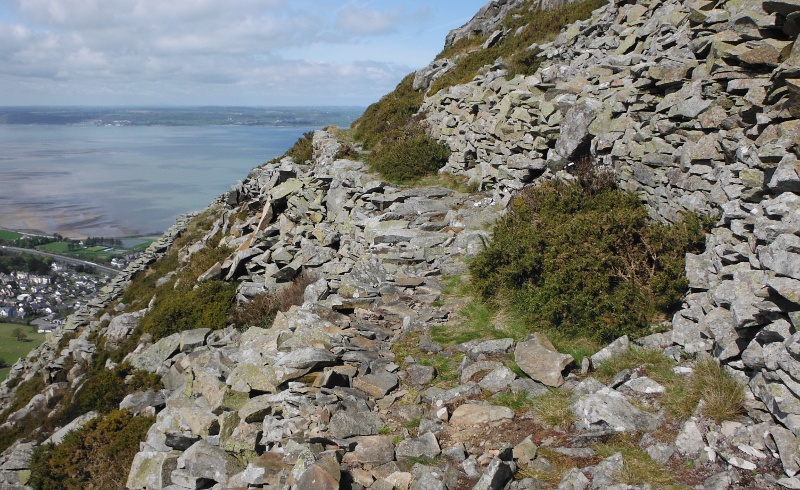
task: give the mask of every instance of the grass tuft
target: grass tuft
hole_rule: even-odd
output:
[[[744,387],[730,375],[713,358],[699,360],[694,367],[693,373],[686,379],[677,378],[675,382],[667,387],[667,391],[662,400],[662,404],[671,415],[679,420],[685,420],[693,414],[702,399],[701,415],[713,419],[718,423],[727,420],[733,420],[745,413],[744,405],[745,397]]]
[[[617,476],[617,480],[628,485],[641,485],[646,484],[655,485],[661,488],[674,484],[674,478],[669,469],[657,463],[641,448],[635,442],[631,434],[618,434],[605,443],[594,447],[600,457],[607,458],[619,452],[623,458],[623,467]]]
[[[531,398],[528,399],[530,408],[540,420],[552,426],[566,429],[574,423],[576,418],[570,407],[574,400],[571,393],[556,389],[551,389],[549,394]]]

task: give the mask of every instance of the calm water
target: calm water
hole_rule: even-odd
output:
[[[69,236],[129,236],[158,233],[169,227],[178,215],[187,211],[203,209],[217,196],[245,177],[249,170],[283,153],[305,132],[315,128],[289,127],[205,126],[201,127],[144,127],[13,125],[0,125],[0,228],[63,234]]]

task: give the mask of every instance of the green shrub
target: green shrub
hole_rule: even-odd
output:
[[[389,132],[381,144],[368,158],[368,163],[385,178],[391,181],[403,183],[413,181],[430,174],[434,173],[446,164],[450,154],[450,149],[445,145],[439,143],[425,133],[422,127],[412,120],[405,128]]]
[[[609,179],[587,177],[571,183],[551,181],[522,192],[514,199],[508,213],[497,223],[491,243],[470,265],[473,283],[480,298],[509,309],[528,330],[558,331],[569,336],[581,336],[607,341],[625,334],[636,336],[646,333],[652,321],[677,306],[687,287],[684,271],[684,257],[687,252],[701,250],[704,242],[703,223],[696,215],[686,215],[680,223],[668,226],[651,222],[644,207],[635,195],[614,188]]]
[[[295,163],[303,164],[309,161],[313,160],[313,144],[312,146],[314,132],[310,131],[303,134],[285,154],[293,159]]]
[[[129,394],[140,391],[157,390],[164,388],[160,377],[152,373],[136,370],[126,362],[111,369],[97,367],[88,373],[84,382],[73,395],[69,403],[57,414],[56,419],[60,424],[66,424],[78,416],[93,411],[104,413],[109,413],[117,409],[121,401]]]
[[[134,417],[126,410],[116,410],[106,415],[102,415],[86,424],[82,429],[69,433],[60,445],[45,445],[37,447],[34,452],[31,464],[31,477],[30,486],[37,490],[76,489],[97,489],[124,488],[132,461],[139,448],[139,442],[143,441],[149,428],[155,421],[155,417]]]
[[[364,144],[365,148],[370,149],[380,145],[388,132],[405,127],[410,119],[420,108],[423,98],[423,94],[413,90],[414,72],[405,77],[393,91],[368,107],[363,115],[352,124],[354,138]]]
[[[227,318],[232,305],[237,285],[216,280],[203,282],[194,287],[190,287],[187,281],[177,288],[162,288],[156,298],[155,304],[145,315],[139,324],[142,332],[151,334],[155,340],[160,339],[181,331],[199,328],[221,329],[227,326]]]

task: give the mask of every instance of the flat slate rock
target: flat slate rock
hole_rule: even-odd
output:
[[[488,405],[465,404],[458,407],[451,416],[450,420],[450,424],[457,426],[485,425],[513,419],[514,417],[514,411],[507,407]]]

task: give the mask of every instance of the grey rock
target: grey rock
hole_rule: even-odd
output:
[[[489,405],[465,404],[458,407],[451,416],[450,420],[450,424],[456,426],[469,426],[476,425],[480,426],[513,419],[514,411],[507,407]]]
[[[399,383],[399,378],[394,374],[384,370],[379,370],[371,374],[363,375],[356,377],[353,381],[353,387],[365,393],[374,398],[381,398],[397,387]]]
[[[126,358],[134,368],[151,372],[155,372],[171,357],[178,351],[181,341],[181,333],[176,333],[162,339],[138,353],[134,352]]]
[[[592,488],[601,489],[609,488],[614,482],[624,465],[622,454],[618,452],[602,461],[588,470],[592,476],[592,480],[591,484]]]
[[[170,453],[147,451],[140,451],[135,456],[127,480],[126,487],[134,490],[147,489],[145,490],[165,488],[172,483],[171,474],[177,467],[178,456]]]
[[[711,476],[706,479],[703,484],[703,490],[726,490],[730,488],[734,481],[729,471],[724,471],[719,473],[718,473]]]
[[[622,386],[636,393],[645,394],[660,394],[665,392],[666,388],[653,380],[645,376],[641,376],[627,381]]]
[[[241,471],[245,467],[237,459],[218,447],[212,446],[201,439],[184,452],[178,459],[178,468],[183,469],[191,476],[215,481],[224,485],[227,483],[228,478]]]
[[[657,463],[662,465],[666,465],[674,453],[676,448],[670,444],[660,443],[656,443],[646,448],[647,454]]]
[[[509,389],[513,392],[525,392],[528,397],[532,398],[540,396],[547,396],[551,391],[543,384],[527,378],[516,378],[511,384]]]
[[[439,455],[441,451],[437,438],[433,433],[429,432],[417,438],[406,439],[400,442],[396,448],[396,455],[398,459],[407,458],[413,458],[420,457],[433,458]]]
[[[348,411],[337,411],[330,420],[330,431],[336,438],[343,439],[355,436],[362,436],[377,435],[385,424],[380,414],[372,412],[366,413],[356,413]]]
[[[575,386],[572,391],[575,395],[579,396],[596,393],[605,387],[601,382],[592,377],[587,377]]]
[[[355,437],[350,440],[356,442],[356,446],[354,450],[346,454],[343,461],[345,463],[353,463],[378,465],[388,463],[395,460],[395,447],[392,441],[393,436],[373,436]]]
[[[584,490],[589,487],[590,481],[584,473],[579,468],[573,468],[564,475],[558,485],[558,490]]]
[[[208,328],[202,328],[200,329],[194,329],[180,332],[180,344],[179,348],[181,352],[190,352],[195,349],[204,345],[206,339],[212,330]]]
[[[564,383],[562,372],[573,360],[571,355],[558,353],[550,342],[543,334],[535,333],[527,341],[517,344],[514,355],[516,364],[534,380],[549,386],[557,387]]]
[[[581,152],[586,152],[588,149],[588,143],[591,136],[589,131],[589,127],[594,120],[601,105],[598,101],[591,99],[584,99],[570,109],[564,117],[558,139],[556,143],[556,152],[563,158],[567,160],[573,159]]]
[[[139,392],[128,395],[120,402],[119,409],[129,409],[134,415],[139,414],[151,407],[158,409],[165,406],[166,400],[165,393],[161,392],[148,391],[146,392]]]
[[[91,411],[79,416],[52,434],[49,438],[44,441],[44,445],[50,443],[56,445],[58,445],[62,443],[65,436],[70,432],[75,431],[80,429],[90,421],[97,417],[98,413],[95,411]]]
[[[424,385],[430,383],[435,378],[436,372],[435,368],[432,366],[428,366],[416,364],[412,364],[405,369],[408,374],[408,378],[411,383],[415,385]]]
[[[513,476],[517,466],[512,462],[504,461],[498,458],[494,458],[489,464],[479,480],[472,489],[475,490],[502,490],[508,482]]]
[[[696,422],[691,419],[686,421],[677,437],[675,444],[676,450],[682,455],[690,459],[694,459],[698,457],[706,446],[702,433]]]
[[[515,343],[513,339],[508,338],[504,339],[497,339],[481,341],[474,341],[462,344],[456,347],[460,350],[465,350],[471,358],[476,359],[481,355],[494,355],[508,353],[514,348]]]
[[[334,364],[337,358],[335,355],[326,350],[311,347],[307,347],[292,351],[279,359],[274,365],[277,366],[298,369],[310,369],[318,367],[329,366]]]
[[[491,393],[496,393],[504,390],[509,387],[516,377],[515,373],[505,366],[502,366],[490,372],[478,383],[481,388]]]
[[[588,431],[608,428],[620,432],[652,431],[657,429],[663,421],[663,416],[647,413],[633,406],[621,393],[609,388],[604,388],[595,393],[582,396],[572,405],[571,409],[578,419],[576,424],[579,429]]]
[[[604,362],[615,356],[623,354],[629,350],[629,340],[627,335],[617,339],[590,357],[592,364],[596,369]]]
[[[111,320],[103,335],[106,340],[106,347],[110,349],[114,348],[127,337],[129,333],[133,331],[138,325],[140,320],[146,311],[141,309],[140,311],[129,313],[124,313],[113,318]]]
[[[777,238],[768,246],[761,250],[759,257],[763,265],[779,274],[800,280],[800,237],[795,235],[783,234]]]
[[[780,426],[774,425],[770,427],[770,433],[778,449],[779,455],[785,472],[790,478],[800,473],[800,450],[798,447],[798,442],[796,436],[790,431]]]

